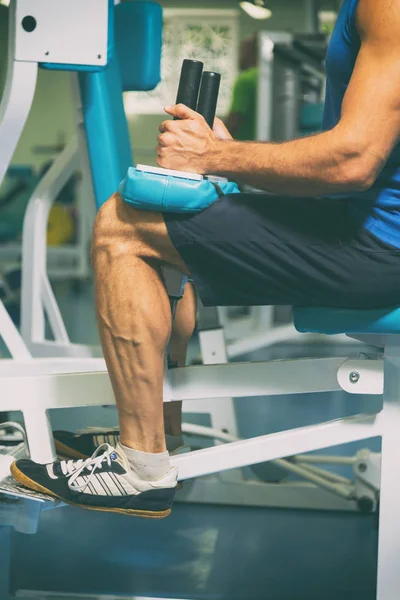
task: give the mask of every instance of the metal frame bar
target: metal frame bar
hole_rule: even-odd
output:
[[[32,106],[36,86],[38,67],[36,63],[20,62],[15,61],[16,41],[16,2],[12,1],[9,7],[9,31],[7,77],[3,97],[0,106],[0,138],[1,142],[0,147],[0,186],[3,180],[25,125]]]
[[[165,401],[189,401],[214,398],[245,397],[305,393],[341,390],[336,375],[342,363],[343,358],[284,361],[265,363],[241,363],[178,368],[170,371],[166,380]],[[67,408],[81,406],[113,405],[114,398],[108,374],[103,372],[57,374],[53,374],[8,376],[0,377],[0,411],[22,410],[32,459],[40,463],[52,462],[55,458],[52,435],[46,411],[52,408]],[[349,419],[327,426],[317,426],[261,437],[191,453],[190,464],[192,470],[188,470],[188,457],[184,457],[181,470],[181,478],[195,477],[199,472],[206,474],[283,457],[333,445],[379,435],[379,427],[372,423],[370,417],[361,417],[359,422]],[[300,442],[287,445],[288,436],[296,436]],[[214,453],[207,471],[204,466],[210,452]],[[105,364],[100,361],[95,363],[99,369]],[[80,370],[86,366],[81,362]]]
[[[13,359],[17,360],[19,359],[28,360],[32,358],[21,336],[12,320],[2,302],[0,300],[0,337],[2,337],[5,344]]]
[[[201,476],[281,458],[291,454],[303,453],[370,438],[382,435],[381,419],[379,415],[362,415],[320,424],[257,437],[241,441],[180,455],[172,458],[172,463],[179,468],[179,479],[188,479]]]
[[[229,359],[235,358],[276,344],[285,343],[294,343],[298,344],[311,343],[337,344],[356,345],[356,342],[343,335],[329,336],[324,336],[320,334],[299,334],[292,323],[285,325],[273,326],[268,330],[257,329],[257,332],[235,340],[227,344],[227,354]]]
[[[400,553],[400,520],[398,516],[398,508],[400,504],[400,479],[397,475],[398,469],[400,418],[400,336],[388,336],[387,345],[385,351],[385,386],[383,410],[381,414],[381,426],[383,431],[382,448],[380,510],[379,535],[377,600],[397,600],[400,587],[400,571],[397,558]]]
[[[57,342],[68,344],[69,338],[57,303],[53,294],[46,270],[47,254],[46,236],[48,216],[54,200],[79,166],[76,138],[73,138],[54,162],[37,186],[30,199],[24,216],[22,251],[22,267],[21,332],[29,348],[33,342],[41,342],[45,340],[45,311],[47,314]]]

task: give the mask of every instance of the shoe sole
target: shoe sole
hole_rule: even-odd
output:
[[[15,463],[13,463],[10,468],[11,474],[16,481],[31,490],[46,494],[58,499],[67,504],[81,508],[96,511],[117,513],[144,518],[155,519],[160,519],[168,517],[171,513],[171,509],[156,512],[154,511],[144,511],[131,509],[96,507],[86,505],[72,502],[58,495],[26,476],[23,472],[19,470]]]

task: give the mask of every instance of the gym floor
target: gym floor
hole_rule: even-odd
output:
[[[31,536],[22,535],[0,527],[0,599],[10,600],[10,590],[19,597],[54,598],[91,597],[157,598],[230,600],[375,600],[378,520],[376,515],[368,515],[190,505],[176,503],[170,518],[160,521],[144,520],[65,507],[43,513],[38,534]],[[264,423],[268,423],[268,431],[278,430],[291,414],[292,427],[350,413],[348,398],[338,397],[328,405],[320,399],[280,398],[280,403],[239,403],[238,411],[242,435],[256,435],[265,431]],[[87,289],[77,296],[62,289],[59,293],[60,303],[73,342],[97,343],[97,337],[91,292]],[[82,411],[55,411],[52,424],[67,428],[114,424],[116,414],[108,409],[99,410],[96,415]],[[374,399],[352,399],[351,412],[370,409]],[[266,359],[265,351],[250,358],[258,360]],[[307,401],[307,412],[303,402]]]
[[[49,592],[56,590],[66,598],[73,594],[87,595],[91,598],[108,594],[113,596],[228,600],[375,600],[377,529],[376,517],[344,514],[340,515],[308,512],[181,505],[177,504],[169,518],[160,522],[80,510],[70,507],[44,512],[39,533],[33,536],[12,533],[11,587],[24,597],[22,590],[36,591],[36,597],[43,598],[38,591]],[[7,542],[7,534],[0,534],[0,556]]]

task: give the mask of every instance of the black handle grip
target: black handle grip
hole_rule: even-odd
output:
[[[205,71],[203,74],[201,84],[199,98],[197,108],[197,112],[203,116],[211,129],[213,125],[215,117],[219,91],[220,86],[221,76],[219,73]]]
[[[183,61],[176,100],[176,104],[180,103],[184,104],[193,110],[196,110],[199,92],[203,69],[203,63],[199,61],[186,59]]]

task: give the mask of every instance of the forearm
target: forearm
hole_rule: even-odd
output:
[[[209,156],[208,171],[277,194],[286,194],[296,196],[319,196],[335,193],[344,193],[358,189],[365,189],[370,184],[370,173],[373,169],[372,162],[359,145],[345,140],[339,131],[332,131],[301,139],[278,144],[228,141],[219,141]]]

